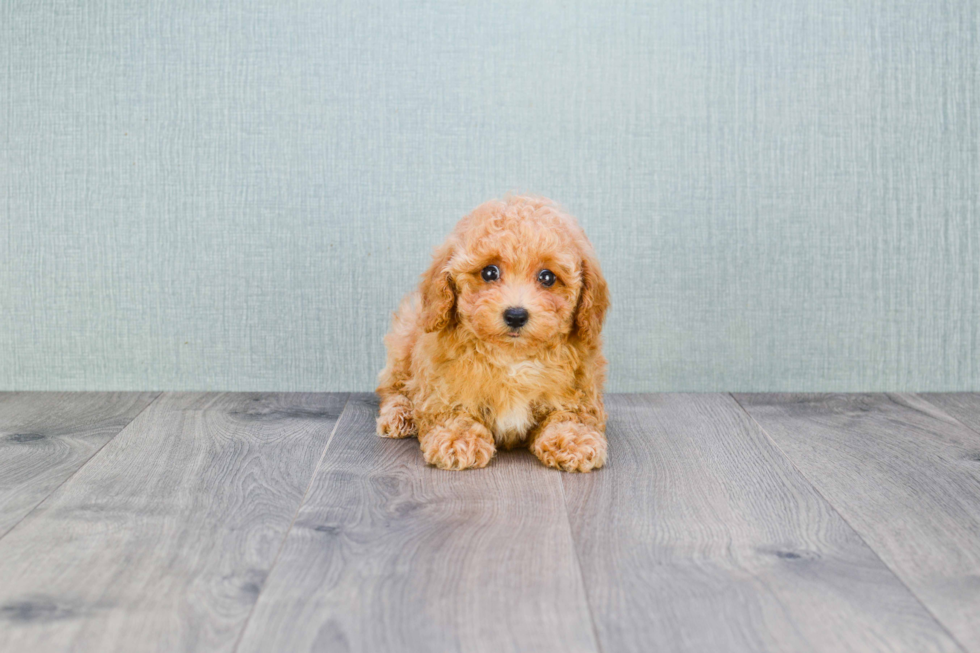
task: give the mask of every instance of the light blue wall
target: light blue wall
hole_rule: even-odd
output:
[[[670,0],[646,3],[121,1],[6,2],[0,4],[0,389],[371,389],[382,360],[387,317],[456,220],[481,201],[515,189],[553,196],[581,219],[604,263],[615,299],[606,330],[611,390],[741,390],[980,389],[980,0],[953,2]]]

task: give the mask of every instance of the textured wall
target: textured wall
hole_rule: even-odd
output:
[[[372,389],[389,313],[425,266],[431,249],[470,207],[511,190],[549,194],[579,216],[603,260],[615,299],[606,334],[613,390],[980,389],[980,2],[740,1],[620,3],[202,1],[0,2],[0,309],[0,389]]]

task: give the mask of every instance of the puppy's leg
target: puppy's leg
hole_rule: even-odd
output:
[[[390,438],[405,438],[417,435],[417,431],[412,414],[412,403],[404,394],[389,394],[382,399],[376,424],[377,435]]]
[[[564,406],[544,416],[532,433],[528,449],[545,465],[566,471],[587,472],[604,466],[607,454],[607,442],[604,432],[607,417],[601,391],[605,375],[606,360],[597,350],[586,359],[578,387],[568,392]]]
[[[492,433],[483,425],[467,416],[449,416],[443,420],[434,420],[431,428],[421,428],[419,435],[420,445],[426,462],[442,469],[451,470],[461,470],[471,468],[481,468],[487,465],[495,453],[495,448]]]
[[[599,424],[590,423],[594,420],[581,420],[572,413],[560,413],[553,415],[543,422],[533,435],[529,447],[532,453],[545,465],[565,471],[576,472],[587,472],[601,467],[606,460],[607,440]]]
[[[417,318],[418,300],[410,296],[403,300],[393,317],[392,327],[385,339],[387,352],[386,365],[379,375],[379,384],[376,391],[381,398],[381,402],[376,427],[377,434],[382,437],[401,438],[415,436],[417,431],[413,418],[413,405],[406,393],[405,386],[411,375],[411,353],[417,338]]]

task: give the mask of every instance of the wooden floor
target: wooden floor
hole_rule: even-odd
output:
[[[980,394],[910,395],[621,395],[608,397],[610,461],[606,468],[585,476],[544,469],[527,451],[502,452],[484,471],[443,472],[424,465],[416,441],[388,441],[373,436],[376,398],[359,394],[0,393],[0,651],[367,651],[591,651],[911,651],[980,651]]]

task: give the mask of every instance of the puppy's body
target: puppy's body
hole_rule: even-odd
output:
[[[517,197],[485,204],[462,220],[448,240],[440,247],[417,292],[402,302],[386,340],[389,360],[380,375],[378,392],[382,398],[378,434],[390,437],[418,436],[427,461],[448,470],[485,466],[498,446],[506,448],[526,443],[545,465],[583,472],[602,465],[605,459],[605,416],[601,396],[605,367],[599,335],[608,301],[605,284],[591,248],[577,223],[545,199]],[[495,269],[496,278],[485,280],[488,267]]]

